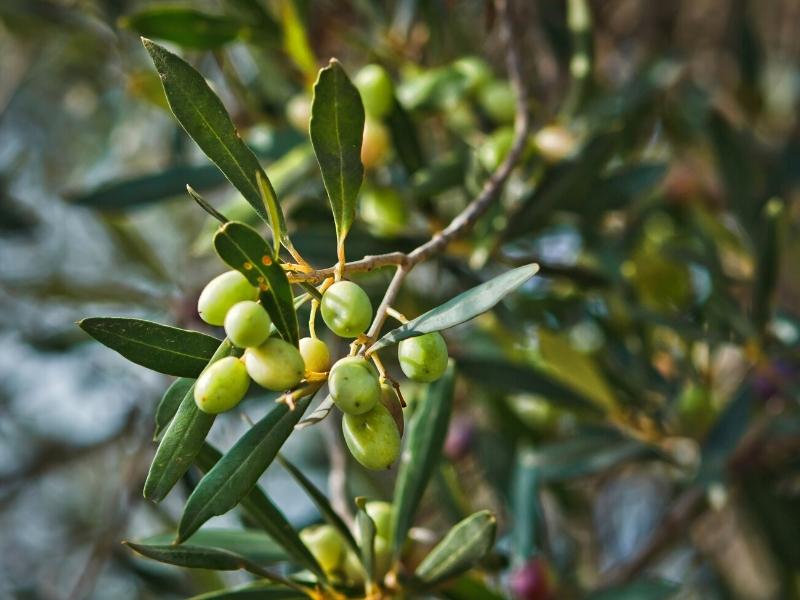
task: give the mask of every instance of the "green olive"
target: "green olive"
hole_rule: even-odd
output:
[[[514,135],[513,127],[501,127],[493,132],[479,147],[477,151],[478,160],[487,171],[491,172],[498,168],[501,163],[510,151],[513,143]]]
[[[510,123],[514,120],[516,109],[516,101],[512,88],[508,82],[499,80],[495,80],[484,85],[480,91],[478,99],[481,107],[490,118],[497,123]]]
[[[361,287],[351,281],[339,281],[330,286],[324,293],[320,306],[322,316],[325,323],[332,332],[341,337],[348,338],[353,338],[363,333],[369,325],[372,318],[372,307],[368,296]]]
[[[398,398],[397,393],[393,387],[387,383],[381,383],[381,396],[380,401],[383,406],[387,409],[394,419],[400,436],[402,437],[404,430],[404,420],[403,409]]]
[[[246,300],[233,305],[229,310],[225,318],[224,325],[226,334],[233,344],[241,348],[256,347],[263,343],[269,335],[271,320],[264,307],[254,301]]]
[[[330,354],[327,345],[321,340],[317,338],[306,337],[299,340],[299,350],[304,362],[306,371],[317,372],[327,372],[330,366]]]
[[[465,89],[470,92],[479,90],[492,79],[492,71],[488,64],[481,58],[472,56],[468,56],[457,60],[453,63],[453,67],[464,79],[465,85]]]
[[[386,541],[391,540],[392,534],[392,522],[394,509],[391,503],[380,501],[370,501],[365,504],[365,510],[376,526],[376,536]]]
[[[402,371],[406,376],[415,381],[429,383],[439,379],[444,373],[447,367],[448,359],[447,346],[442,336],[437,332],[434,332],[403,340],[398,344],[398,357]]]
[[[299,131],[307,134],[309,130],[309,123],[311,112],[311,104],[309,98],[304,94],[297,94],[290,99],[286,106],[286,118],[290,125]]]
[[[381,394],[379,379],[366,359],[360,356],[354,356],[341,359],[334,364],[329,374],[328,383],[330,394],[337,406],[347,414],[358,415],[370,411],[379,401]]]
[[[247,350],[244,357],[247,371],[251,378],[264,388],[275,391],[285,391],[293,388],[301,381],[304,375],[305,367],[303,359],[298,349],[292,345],[278,338],[269,338],[261,345]]]
[[[361,158],[364,167],[368,169],[378,166],[384,162],[387,156],[390,145],[390,141],[389,132],[381,122],[368,118],[365,121],[362,141]]]
[[[206,368],[196,381],[193,392],[195,403],[201,411],[211,414],[215,414],[229,410],[239,404],[249,388],[250,380],[245,366],[239,358],[228,356],[213,363]]]
[[[345,441],[352,455],[360,464],[369,469],[376,470],[388,469],[400,454],[401,444],[400,436],[393,418],[382,404],[376,404],[373,409],[366,413],[359,415],[351,415],[345,414],[343,420],[343,432]]]
[[[332,525],[324,524],[304,528],[299,534],[301,539],[311,552],[324,571],[329,574],[338,570],[343,563],[345,556],[345,543],[338,531]]]
[[[350,548],[346,548],[346,553],[342,569],[346,579],[351,583],[356,584],[362,584],[365,580],[365,574],[363,566],[360,559]]]
[[[362,192],[359,203],[359,214],[362,220],[366,223],[373,234],[380,237],[393,237],[403,232],[407,225],[409,217],[406,203],[398,193],[388,188],[368,188]]]
[[[360,93],[364,106],[365,111],[371,118],[381,119],[389,114],[392,108],[394,91],[392,81],[385,69],[381,65],[371,64],[362,68],[356,75],[353,80]]]
[[[224,273],[211,280],[202,291],[198,300],[198,311],[202,320],[211,325],[220,326],[224,324],[226,314],[233,305],[244,300],[256,300],[258,296],[258,290],[252,286],[240,272],[233,270]]]

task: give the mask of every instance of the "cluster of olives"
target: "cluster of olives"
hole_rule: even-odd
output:
[[[213,279],[203,290],[198,301],[198,312],[203,320],[212,325],[223,325],[228,338],[235,346],[246,349],[241,358],[230,356],[214,362],[197,378],[193,397],[200,410],[214,414],[229,410],[238,405],[247,392],[251,379],[264,388],[275,391],[288,391],[305,379],[316,375],[316,381],[327,376],[330,397],[343,413],[343,432],[346,443],[352,454],[363,466],[375,470],[388,468],[400,454],[402,419],[393,388],[382,380],[372,361],[358,354],[339,359],[332,367],[328,346],[315,336],[302,338],[297,347],[271,334],[271,318],[258,300],[258,292],[239,271],[229,271]],[[327,327],[339,337],[353,339],[364,333],[372,320],[372,307],[366,292],[354,282],[343,280],[331,284],[324,292],[320,304],[320,312]],[[448,357],[446,344],[439,333],[430,333],[403,341],[399,344],[398,356],[401,368],[406,376],[417,382],[431,382],[441,377],[447,366]]]
[[[364,583],[366,577],[359,559],[347,544],[337,529],[329,524],[310,526],[300,532],[300,536],[327,575],[333,578],[356,584]],[[378,579],[382,579],[390,568],[391,552],[390,546],[392,531],[393,508],[390,503],[379,501],[372,501],[365,504],[364,509],[374,523],[376,528],[374,544],[375,574]],[[358,542],[358,530],[354,535]]]

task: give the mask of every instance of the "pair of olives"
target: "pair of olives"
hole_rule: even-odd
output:
[[[324,372],[329,368],[330,357],[327,347],[322,341],[314,338],[302,338],[298,348],[278,338],[270,337],[271,320],[265,309],[257,302],[258,292],[239,271],[228,271],[209,282],[200,295],[197,310],[204,321],[213,325],[223,325],[228,338],[234,345],[246,349],[243,358],[225,357],[209,365],[198,378],[194,388],[194,399],[201,411],[214,414],[232,409],[240,402],[248,390],[251,379],[266,389],[281,391],[293,388],[301,381],[307,371]]]
[[[352,583],[362,583],[365,579],[365,574],[358,558],[335,527],[327,524],[306,527],[300,533],[300,537],[327,575],[336,578],[344,579]],[[390,568],[391,555],[390,544],[392,529],[391,531],[394,509],[390,503],[379,501],[372,501],[365,504],[365,510],[375,524],[376,534],[374,545],[376,577],[382,578]],[[358,539],[358,532],[354,533]]]

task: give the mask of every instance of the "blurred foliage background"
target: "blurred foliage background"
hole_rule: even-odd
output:
[[[535,126],[530,149],[496,205],[469,237],[411,274],[398,307],[411,317],[513,264],[538,261],[542,275],[488,315],[447,335],[460,374],[446,452],[424,504],[415,537],[420,546],[473,509],[492,508],[500,517],[500,537],[479,592],[466,581],[442,594],[450,598],[800,598],[800,328],[799,163],[800,4],[791,0],[557,1],[516,2],[518,31]],[[513,108],[491,3],[437,0],[343,1],[240,0],[184,3],[188,20],[164,19],[163,3],[119,0],[4,0],[0,10],[0,596],[14,598],[181,598],[221,586],[219,576],[140,561],[118,542],[174,528],[182,498],[154,506],[141,499],[141,484],[153,452],[151,415],[168,379],[133,366],[89,341],[73,323],[89,314],[132,315],[202,329],[194,308],[200,287],[223,268],[209,247],[212,225],[183,192],[188,182],[235,218],[256,219],[172,119],[137,34],[173,43],[213,84],[277,187],[299,251],[319,268],[335,263],[335,236],[320,178],[302,126],[305,95],[319,65],[336,55],[352,74],[366,63],[379,62],[392,73],[406,120],[386,122],[391,154],[368,171],[367,184],[397,188],[412,218],[401,230],[377,231],[367,211],[348,239],[348,257],[414,247],[449,220],[474,194],[508,149]],[[291,436],[287,452],[321,485],[378,498],[390,498],[393,473],[373,475],[342,461],[329,423]],[[271,495],[299,527],[319,519],[313,507],[277,466],[263,480]],[[247,425],[234,417],[219,419],[210,439],[227,448]],[[546,570],[550,596],[530,595],[531,564]],[[378,300],[391,274],[379,271],[359,280]],[[189,492],[197,478],[191,473],[175,496]],[[245,408],[255,414],[267,405],[254,397]]]

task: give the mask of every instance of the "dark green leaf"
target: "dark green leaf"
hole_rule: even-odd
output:
[[[224,514],[238,504],[253,488],[258,480],[275,457],[312,399],[307,397],[299,400],[293,412],[284,404],[278,405],[241,437],[237,442],[201,480],[187,501],[178,528],[178,542],[186,539],[211,517]]]
[[[589,600],[665,600],[673,596],[678,590],[680,586],[664,581],[651,580],[647,581],[638,581],[594,593],[589,596]]]
[[[196,378],[202,371],[221,343],[218,339],[201,333],[168,326],[140,319],[108,317],[85,318],[78,324],[83,330],[99,342],[116,351],[132,362],[159,372],[180,377]]]
[[[317,407],[313,412],[299,422],[295,427],[297,429],[302,429],[315,424],[325,419],[331,412],[335,405],[332,397],[329,394]]]
[[[780,262],[780,251],[782,240],[781,222],[785,217],[784,203],[778,199],[771,199],[766,205],[760,216],[760,228],[758,232],[757,245],[758,250],[757,259],[756,281],[753,286],[753,297],[752,306],[753,320],[758,331],[763,331],[770,321],[772,309],[773,298],[779,274]]]
[[[401,550],[428,482],[439,461],[447,430],[451,411],[455,381],[455,369],[452,360],[444,375],[428,387],[426,396],[414,413],[408,427],[408,438],[406,446],[402,454],[394,493],[393,532],[392,549],[394,556],[398,556]]]
[[[531,448],[524,448],[517,452],[512,493],[512,507],[514,527],[512,533],[512,542],[514,558],[520,564],[532,556],[537,548],[537,541],[539,517],[539,470],[536,453]]]
[[[356,517],[356,525],[358,532],[360,549],[358,553],[369,582],[375,582],[375,547],[376,527],[374,522],[365,510],[366,499],[357,497],[356,502],[358,507]]]
[[[193,392],[194,379],[182,378],[177,378],[166,391],[158,405],[155,415],[155,428],[154,439],[157,439],[170,422],[178,410],[181,403],[186,395]]]
[[[359,553],[359,548],[350,530],[338,514],[333,508],[325,495],[295,466],[279,453],[278,459],[281,464],[298,483],[304,490],[315,505],[325,520],[331,525],[335,527],[345,541],[355,553]]]
[[[361,151],[364,122],[364,111],[360,95],[337,60],[331,59],[329,65],[320,71],[314,90],[310,128],[311,141],[321,170],[323,180],[332,208],[339,246],[341,246],[354,220],[357,197],[363,180],[364,170],[361,160]]]
[[[393,146],[408,174],[413,174],[425,165],[425,160],[422,148],[418,138],[415,125],[410,116],[398,101],[394,99],[393,108],[385,120],[392,137]]]
[[[494,542],[496,530],[496,518],[490,511],[480,511],[468,517],[457,524],[450,530],[442,541],[434,547],[417,568],[415,574],[416,578],[426,585],[431,586],[470,569],[490,551]]]
[[[269,215],[262,200],[257,180],[257,173],[261,175],[270,187],[269,181],[254,154],[242,140],[220,100],[197,71],[182,59],[150,40],[143,38],[143,44],[150,54],[161,79],[171,109],[182,126],[208,157],[216,164],[226,177],[241,193],[262,219],[269,222]]]
[[[187,546],[211,547],[226,550],[239,554],[256,563],[274,563],[288,560],[286,552],[269,536],[259,531],[249,530],[223,529],[201,529],[185,541]],[[174,539],[174,534],[168,533],[149,537],[140,541],[141,544],[150,545],[170,545]]]
[[[175,415],[169,424],[159,445],[147,476],[144,488],[144,497],[155,502],[161,501],[188,469],[202,447],[207,434],[213,424],[215,416],[199,410],[194,400],[193,388],[187,391]],[[233,344],[226,340],[208,362],[209,364],[231,354],[234,350]]]
[[[529,264],[511,270],[461,294],[439,306],[387,333],[368,349],[370,353],[408,338],[446,329],[465,322],[491,309],[506,296],[531,278],[538,270],[538,264]]]
[[[472,577],[467,574],[457,579],[451,583],[441,592],[444,598],[448,600],[506,600],[504,596],[489,587],[477,577]]]
[[[286,587],[279,586],[269,581],[258,581],[256,582],[232,588],[219,590],[206,593],[191,598],[188,600],[306,600],[308,596]]]
[[[324,581],[326,577],[318,563],[284,515],[267,496],[260,486],[256,485],[241,499],[240,506],[245,513],[255,524],[259,526],[278,544],[283,548],[292,562],[307,569],[316,574],[319,579]],[[210,471],[222,458],[222,454],[215,448],[206,442],[196,457],[197,466],[204,472]]]
[[[167,6],[155,6],[140,11],[120,19],[120,26],[134,31],[140,35],[169,41],[187,48],[206,50],[218,48],[236,39],[243,30],[243,26],[232,18],[204,13],[190,8]]]
[[[291,287],[285,272],[276,259],[267,243],[254,229],[240,222],[229,222],[222,226],[214,236],[214,245],[218,254],[228,265],[242,273],[253,286],[261,289],[260,298],[269,313],[273,323],[284,340],[296,346],[299,338],[298,324]]]

